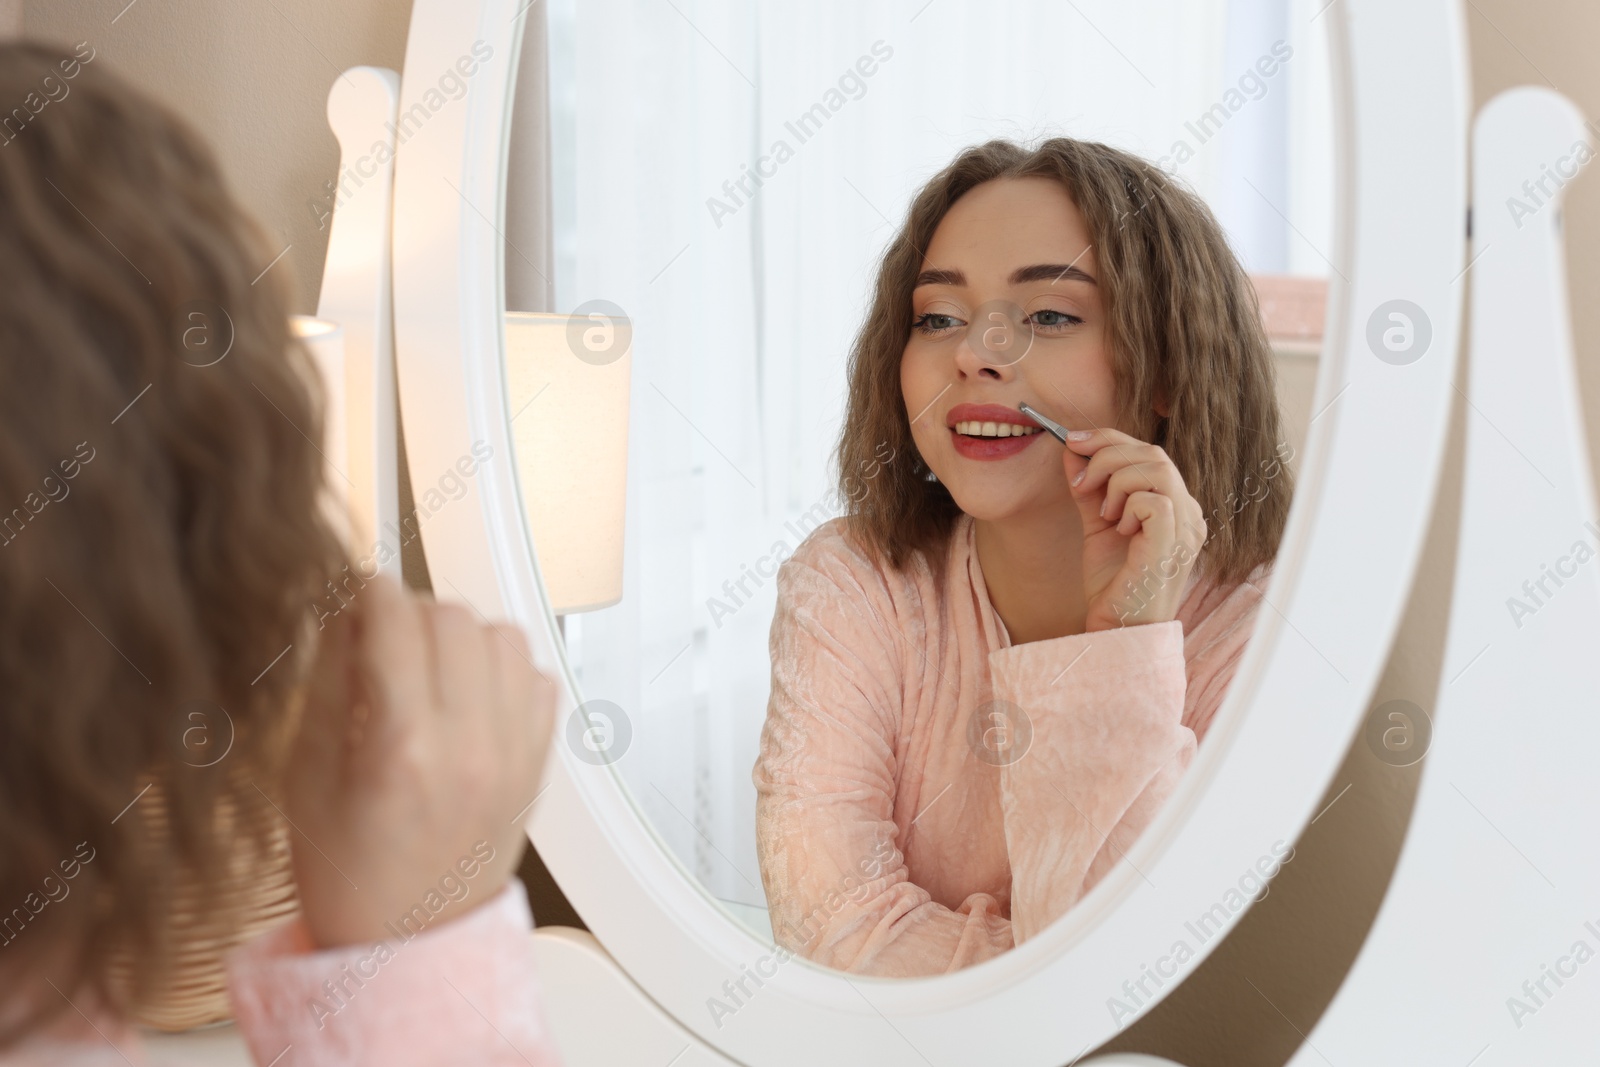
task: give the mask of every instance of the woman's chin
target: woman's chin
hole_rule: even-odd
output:
[[[1027,491],[1024,487],[1000,487],[991,485],[969,487],[950,487],[951,494],[961,511],[980,522],[1002,523],[1016,519],[1036,510],[1041,506],[1053,506],[1061,502],[1041,499],[1041,494]]]

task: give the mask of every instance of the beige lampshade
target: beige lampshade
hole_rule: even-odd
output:
[[[618,316],[512,312],[506,315],[506,376],[519,482],[531,536],[552,608],[558,614],[595,610],[621,600],[632,324]]]

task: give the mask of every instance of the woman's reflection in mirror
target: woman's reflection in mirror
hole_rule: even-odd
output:
[[[801,956],[851,972],[897,976],[940,974],[987,959],[1037,935],[1116,866],[1180,781],[1222,700],[1248,640],[1288,513],[1292,489],[1276,399],[1273,360],[1252,287],[1208,207],[1149,162],[1104,145],[1056,137],[1029,148],[998,140],[966,150],[916,194],[904,224],[883,255],[870,308],[851,351],[848,404],[835,461],[847,478],[873,457],[895,456],[868,480],[852,478],[846,514],[816,529],[781,568],[771,637],[772,689],[755,774],[760,862],[775,938]],[[1023,401],[1068,431],[1064,445],[1017,408]]]

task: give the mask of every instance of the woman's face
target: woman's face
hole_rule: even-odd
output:
[[[992,180],[970,190],[951,207],[933,234],[912,297],[912,331],[901,361],[901,387],[915,442],[923,458],[963,511],[981,520],[1002,520],[1034,508],[1073,507],[1059,444],[1016,408],[1022,400],[1072,430],[1114,426],[1114,381],[1095,256],[1087,226],[1063,186],[1049,177]]]

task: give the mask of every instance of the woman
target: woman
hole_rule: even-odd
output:
[[[0,98],[10,107],[0,160],[0,691],[0,1063],[122,1064],[143,1060],[131,1021],[166,988],[176,953],[169,922],[176,898],[200,910],[204,935],[228,943],[241,917],[226,890],[236,865],[266,856],[279,835],[290,832],[300,917],[237,950],[230,962],[230,994],[251,1053],[260,1064],[556,1064],[538,1006],[526,895],[512,875],[524,840],[518,816],[538,789],[554,690],[531,666],[520,631],[481,624],[465,611],[416,599],[391,580],[359,580],[326,515],[320,390],[307,351],[289,336],[284,270],[266,270],[277,252],[231,199],[209,150],[175,115],[109,72],[90,46],[0,45]]]
[[[756,769],[759,856],[776,938],[792,951],[848,972],[902,976],[942,973],[989,958],[1035,936],[1108,873],[1174,789],[1220,703],[1247,641],[1286,517],[1292,486],[1282,458],[1271,357],[1250,285],[1207,208],[1150,164],[1103,145],[1053,138],[1030,150],[998,140],[965,151],[919,193],[881,264],[872,307],[852,351],[849,403],[837,455],[849,512],[815,531],[780,571],[771,645],[774,681]],[[1072,431],[1064,450],[1017,406],[1024,402]]]

